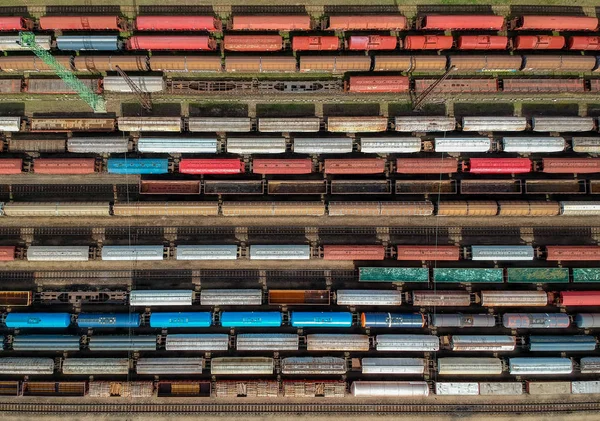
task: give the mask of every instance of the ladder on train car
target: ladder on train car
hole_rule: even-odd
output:
[[[35,34],[31,32],[19,32],[19,44],[28,48],[46,64],[51,67],[58,76],[64,81],[67,86],[75,91],[81,99],[87,103],[95,113],[106,113],[106,104],[104,98],[94,92],[74,75],[72,71],[61,64],[47,51],[40,46],[36,41]]]
[[[454,66],[450,66],[448,69],[439,79],[435,81],[416,98],[413,104],[413,111],[420,111],[425,104],[428,97],[433,93],[437,86],[447,79],[451,72],[457,68]]]
[[[118,65],[116,65],[115,68],[120,76],[124,79],[127,84],[138,99],[142,107],[146,110],[150,112],[152,111],[152,104],[149,93],[144,93]]]

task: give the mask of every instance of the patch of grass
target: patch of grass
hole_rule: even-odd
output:
[[[208,102],[205,102],[200,104],[197,103],[189,105],[189,113],[190,117],[198,117],[202,116],[207,117],[248,117],[248,105],[241,103]]]
[[[309,117],[315,115],[315,108],[313,104],[257,104],[256,109],[257,117]]]
[[[337,104],[323,104],[323,112],[325,116],[375,116],[379,115],[380,107],[378,103],[365,104],[345,103],[341,103]]]

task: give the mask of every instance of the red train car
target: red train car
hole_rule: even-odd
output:
[[[255,51],[258,52],[279,51],[283,49],[283,38],[278,35],[224,35],[223,48],[229,51],[251,52]]]
[[[460,246],[416,246],[412,245],[408,246],[399,246],[397,248],[397,260],[404,261],[458,261],[460,258]]]
[[[292,49],[295,51],[334,51],[339,49],[340,45],[340,41],[338,37],[334,36],[295,36],[292,40]]]
[[[531,172],[532,164],[530,159],[526,158],[470,158],[467,165],[467,163],[463,161],[463,171],[467,171],[474,174],[510,174],[527,173]]]
[[[508,93],[517,92],[531,93],[532,92],[555,92],[559,93],[566,92],[585,92],[585,80],[578,78],[552,78],[548,79],[527,78],[505,78],[503,81],[503,91]]]
[[[402,93],[409,92],[409,78],[405,76],[350,76],[348,83],[346,85],[346,91],[354,93]]]
[[[403,30],[408,29],[406,17],[399,15],[367,15],[363,16],[330,16],[329,20],[329,24],[327,29],[332,30]]]
[[[564,291],[560,293],[559,302],[561,306],[600,306],[600,291]]]
[[[546,254],[547,252],[546,260],[551,261],[596,261],[600,260],[600,246],[546,246]]]
[[[178,51],[189,50],[202,51],[215,50],[216,46],[215,40],[207,36],[133,36],[128,39],[127,44],[127,50],[171,50]]]
[[[95,172],[95,159],[91,158],[61,158],[57,159],[51,158],[39,158],[34,160],[34,172],[38,174],[91,174]]]
[[[221,21],[211,16],[137,16],[135,22],[135,28],[140,31],[220,31],[222,27]]]
[[[542,164],[543,172],[546,173],[569,174],[600,173],[600,158],[542,158]]]
[[[396,160],[396,172],[402,174],[445,174],[456,173],[458,170],[458,159],[446,157],[444,158],[400,158]]]
[[[384,159],[374,158],[367,158],[365,159],[325,159],[324,164],[324,170],[325,174],[380,174],[386,171],[386,162]]]
[[[346,44],[348,50],[359,50],[363,51],[374,50],[394,50],[397,45],[397,38],[394,36],[366,35],[358,35],[354,36],[350,36]]]
[[[426,30],[490,30],[499,31],[503,29],[504,25],[504,17],[493,15],[428,15],[417,19],[417,29]]]
[[[11,261],[15,260],[15,255],[16,247],[14,246],[0,246],[0,261]]]
[[[560,49],[564,48],[565,44],[565,38],[561,36],[533,35],[529,36],[515,36],[513,47],[518,50],[522,49],[539,50],[545,50]]]
[[[15,159],[11,158],[11,159],[2,158],[0,161],[0,174],[3,175],[18,174],[22,172],[22,159]]]
[[[140,183],[139,190],[140,194],[162,194],[177,195],[200,194],[201,188],[201,184],[200,180],[141,180]]]
[[[409,50],[441,50],[452,49],[454,41],[452,36],[436,35],[427,35],[423,36],[419,35],[409,35],[404,38],[404,49]]]
[[[253,159],[253,172],[259,174],[279,174],[283,175],[292,174],[308,174],[312,173],[312,161],[309,159]]]
[[[471,79],[467,78],[459,78],[455,79],[447,79],[438,84],[435,89],[436,93],[494,93],[498,92],[498,80],[495,78],[475,78]],[[433,83],[437,82],[437,79],[415,79],[415,93],[418,95],[430,87]]]
[[[573,36],[568,38],[568,49],[573,50],[595,51],[600,50],[600,37],[596,36]]]
[[[245,165],[241,159],[182,159],[179,164],[179,173],[186,174],[239,174],[245,172]]]
[[[598,18],[580,16],[522,16],[516,19],[511,22],[513,29],[522,30],[536,30],[559,31],[594,31],[598,26]]]
[[[31,30],[33,27],[33,23],[31,20],[21,17],[4,16],[0,18],[0,31],[12,31]]]
[[[323,245],[323,260],[384,260],[385,256],[385,247],[382,245]]]
[[[117,31],[122,29],[122,20],[117,16],[44,16],[39,18],[39,26],[41,30],[76,30],[80,31],[95,30],[112,30]]]
[[[499,36],[480,35],[476,36],[460,36],[458,40],[457,46],[459,50],[505,50],[508,46],[508,37],[504,36]]]
[[[247,16],[241,15],[233,17],[231,30],[267,30],[280,31],[303,30],[311,30],[311,23],[310,16],[306,15],[269,15],[271,16],[253,15]]]

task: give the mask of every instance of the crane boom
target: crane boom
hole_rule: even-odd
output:
[[[436,80],[426,89],[422,92],[420,96],[415,99],[413,106],[413,111],[420,111],[424,105],[429,96],[433,93],[437,86],[447,79],[451,72],[455,70],[455,66],[451,66],[440,78]]]
[[[120,67],[116,64],[115,68],[120,76],[123,78],[132,91],[137,97],[142,107],[148,111],[152,111],[152,103],[148,94],[143,92]]]
[[[46,64],[52,68],[60,78],[64,81],[67,86],[75,91],[81,99],[87,103],[96,113],[106,113],[106,104],[103,97],[95,93],[75,76],[72,71],[68,69],[60,63],[47,51],[37,44],[34,33],[30,32],[19,32],[19,40],[20,44],[28,48]]]

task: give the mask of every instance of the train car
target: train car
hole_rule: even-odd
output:
[[[213,154],[217,153],[217,138],[191,138],[175,137],[147,137],[141,136],[138,140],[137,148],[139,152],[146,153],[209,153]]]
[[[8,152],[48,152],[52,153],[57,152],[64,152],[66,149],[66,137],[60,137],[56,138],[52,137],[41,137],[32,138],[28,137],[24,138],[13,136],[8,140]]]
[[[580,372],[583,374],[593,373],[595,374],[600,373],[600,358],[596,357],[585,357],[580,359]]]
[[[564,138],[560,137],[502,137],[503,152],[533,153],[545,153],[560,152],[564,151],[566,144]]]
[[[512,21],[511,24],[512,29],[521,30],[564,31],[593,31],[597,29],[598,25],[598,18],[582,16],[547,16],[525,15],[517,18]]]
[[[565,38],[562,36],[534,35],[528,35],[524,36],[520,35],[514,38],[513,47],[516,50],[559,50],[564,48],[566,43]]]
[[[483,357],[475,358],[449,357],[437,358],[437,370],[439,375],[470,375],[474,376],[487,375],[501,375],[503,370],[502,360],[499,358],[487,358]]]
[[[232,312],[226,311],[221,313],[220,321],[222,327],[279,327],[282,323],[282,318],[281,313],[277,312]]]
[[[309,334],[306,336],[307,350],[311,351],[369,351],[370,347],[369,336],[358,334]]]
[[[421,30],[480,30],[501,31],[505,26],[504,17],[492,15],[427,15],[417,18],[416,29]]]
[[[30,306],[32,302],[33,293],[30,291],[0,291],[0,306],[10,307]],[[6,261],[9,260],[10,256],[6,256],[3,260],[2,251],[0,251],[0,261]],[[5,250],[9,249],[12,247],[6,247]]]
[[[293,147],[294,153],[313,154],[340,153],[351,153],[353,150],[353,145],[352,138],[348,137],[338,138],[294,138]]]
[[[126,56],[110,55],[108,56],[75,56],[73,59],[73,68],[77,71],[83,72],[87,71],[95,73],[109,71],[117,71],[117,67],[124,71],[146,71],[150,70],[148,64],[148,57],[144,55],[137,55]],[[106,82],[106,77],[103,81]],[[159,82],[153,82],[156,84]],[[118,78],[114,80],[119,80]]]
[[[33,328],[56,329],[61,329],[68,328],[71,323],[71,315],[67,313],[45,313],[41,312],[31,313],[19,313],[11,312],[6,315],[5,322],[6,327],[16,329]]]
[[[2,211],[5,216],[14,217],[21,217],[74,216],[110,216],[110,202],[23,202],[17,203],[15,202],[3,203]]]
[[[437,94],[449,94],[472,93],[489,94],[499,92],[498,83],[498,79],[494,78],[449,78],[439,83],[436,87],[434,92]],[[414,82],[416,95],[420,95],[431,87],[435,83],[439,81],[435,79],[415,79]]]
[[[311,21],[310,16],[306,15],[234,15],[229,29],[236,31],[241,30],[266,31],[307,31],[311,29]]]
[[[406,17],[399,15],[389,14],[391,15],[363,15],[359,16],[351,15],[334,15],[330,16],[327,28],[329,30],[343,31],[358,30],[392,30],[396,31],[408,29],[408,23]]]
[[[278,35],[225,35],[223,39],[223,49],[227,51],[248,52],[264,52],[281,51],[283,48],[283,38]]]
[[[479,383],[475,382],[443,382],[435,381],[435,395],[456,396],[477,396],[480,392]]]
[[[365,158],[361,159],[324,159],[324,174],[377,174],[384,173],[386,169],[386,162],[384,159],[376,158]]]
[[[545,246],[546,254],[546,261],[596,261],[600,260],[600,246]]]
[[[256,398],[275,397],[279,396],[279,382],[266,380],[245,380],[229,381],[219,380],[215,383],[214,396],[218,398],[225,397],[232,398],[243,397]]]
[[[142,76],[128,75],[129,81],[125,80],[122,76],[105,76],[103,79],[103,88],[105,92],[130,93],[136,92],[129,83],[132,83],[140,91],[144,93],[156,93],[164,91],[166,85],[162,76]]]
[[[213,306],[232,305],[236,306],[243,305],[262,305],[262,299],[263,291],[259,289],[202,289],[200,293],[200,304]]]
[[[162,51],[212,51],[216,49],[216,41],[212,38],[208,36],[198,36],[194,35],[184,36],[178,36],[168,35],[164,36],[146,35],[134,35],[127,39],[126,46],[127,50],[139,50]]]
[[[294,327],[304,328],[305,327],[337,327],[348,328],[352,326],[352,313],[346,312],[302,312],[292,311],[290,317],[290,324]]]
[[[496,326],[496,321],[494,315],[488,314],[462,314],[435,314],[431,315],[431,324],[435,327],[457,327],[462,328],[481,327],[485,327],[487,328]]]
[[[345,246],[341,245],[323,245],[323,260],[384,260],[385,256],[385,247],[381,245]]]
[[[458,172],[458,159],[450,157],[437,158],[431,157],[433,158],[398,158],[396,161],[396,172],[400,174],[450,174]]]
[[[600,37],[596,36],[569,36],[567,43],[567,48],[570,50],[596,51],[600,50]]]
[[[156,351],[157,347],[157,339],[156,335],[108,335],[96,336],[92,335],[89,340],[89,350],[93,352],[100,351],[109,352],[116,351],[126,351],[130,352],[139,351]]]
[[[15,158],[4,158],[0,160],[0,174],[5,175],[16,174],[20,174],[23,169],[23,160]]]
[[[400,306],[402,303],[402,292],[395,290],[363,290],[365,289],[356,290],[340,289],[335,292],[337,297],[336,302],[339,305],[354,306],[364,305],[375,306]]]
[[[43,16],[39,18],[38,26],[40,30],[56,30],[67,31],[71,30],[82,31],[94,30],[117,31],[124,29],[124,22],[117,16]]]
[[[72,137],[67,140],[67,148],[68,152],[77,153],[95,153],[99,154],[118,153],[127,153],[129,150],[129,139],[121,137]]]
[[[414,246],[412,245],[408,246],[396,245],[397,256],[397,260],[402,261],[458,261],[460,258],[460,247],[456,246]]]
[[[361,313],[361,327],[372,327],[417,328],[421,328],[425,326],[425,316],[420,313],[379,313],[368,312],[364,313]]]
[[[129,296],[130,306],[171,306],[192,305],[193,301],[194,293],[192,290],[132,290]]]
[[[292,39],[292,51],[335,51],[340,49],[340,39],[336,36],[294,36]]]
[[[438,337],[434,335],[421,335],[399,334],[376,335],[376,351],[409,351],[430,352],[439,351],[440,347],[440,342]]]
[[[504,36],[490,35],[464,35],[458,37],[457,46],[458,50],[505,50],[508,46],[508,37]]]
[[[406,50],[447,50],[453,48],[454,41],[452,36],[436,35],[409,35],[404,38],[403,47]]]
[[[250,245],[250,260],[306,260],[310,259],[311,254],[309,245]]]
[[[15,260],[15,256],[16,248],[15,246],[0,246],[0,261],[13,261]]]
[[[592,201],[559,201],[560,209],[560,214],[564,216],[589,216],[600,215],[600,202]]]
[[[397,37],[385,35],[350,35],[345,43],[348,50],[370,51],[371,50],[395,50],[398,43]]]
[[[495,352],[504,351],[514,351],[516,346],[516,336],[496,335],[451,335],[448,339],[449,346],[452,351],[491,351]]]
[[[352,381],[350,392],[352,396],[359,397],[425,397],[429,395],[429,386],[427,382],[423,381]]]
[[[116,203],[112,205],[114,216],[218,216],[218,202],[187,202],[165,201],[163,202],[143,202],[121,203]]]
[[[14,357],[4,357],[0,359],[0,374],[5,375],[50,375],[54,373],[54,358],[36,358]]]
[[[573,370],[573,363],[571,359],[567,358],[534,357],[520,357],[518,358],[509,358],[509,373],[512,375],[548,375],[571,374]]]
[[[594,117],[531,117],[532,125],[532,130],[538,132],[582,132],[593,131],[595,127]],[[550,138],[549,141],[554,138]]]
[[[15,16],[4,16],[0,18],[0,31],[28,31],[32,29],[34,24],[32,20],[23,17]]]
[[[544,291],[481,291],[481,305],[487,307],[505,307],[510,306],[537,307],[547,306],[550,300],[548,294]]]
[[[7,132],[19,132],[21,129],[21,117],[16,117],[2,116],[0,119],[0,130]]]
[[[210,327],[212,324],[212,313],[208,312],[152,312],[149,321],[150,328],[159,328],[163,329],[174,328],[187,328]]]
[[[229,117],[217,118],[195,117],[189,117],[187,122],[188,124],[188,130],[191,132],[248,132],[252,131],[252,123],[249,117]]]
[[[523,62],[522,71],[549,72],[559,71],[562,72],[571,72],[575,71],[586,72],[592,71],[596,66],[596,62],[595,57],[587,56],[545,55],[530,55],[526,54],[522,56],[523,58]]]
[[[190,72],[222,72],[223,70],[222,60],[220,55],[189,56],[181,55],[174,56],[164,55],[153,55],[148,60],[150,68],[154,71],[187,73]]]
[[[219,31],[223,28],[221,21],[213,16],[193,15],[187,15],[173,16],[165,15],[155,16],[152,15],[148,16],[137,16],[135,19],[135,29],[138,31]]]
[[[582,394],[596,394],[600,393],[600,381],[571,381],[572,389],[571,393],[575,395]]]
[[[117,120],[118,130],[127,132],[141,132],[145,131],[160,132],[180,132],[182,127],[182,122],[181,117],[118,117]]]
[[[600,327],[600,313],[580,313],[575,316],[574,320],[577,327],[586,329],[587,328],[593,328]]]
[[[561,291],[559,297],[559,305],[564,307],[569,306],[596,306],[600,305],[600,291]]]
[[[219,357],[211,359],[211,375],[272,375],[274,370],[274,362],[273,358],[261,357]]]
[[[509,78],[503,80],[503,92],[508,93],[530,93],[534,92],[553,93],[553,92],[560,93],[564,92],[577,93],[582,93],[586,91],[586,87],[583,79],[573,78],[540,79],[528,78],[521,79],[515,78],[507,79]]]
[[[260,118],[258,122],[258,131],[263,132],[319,132],[321,125],[320,117],[297,117],[295,118]],[[228,143],[232,139],[228,138]],[[260,138],[262,141],[264,138]]]
[[[416,72],[441,72],[445,71],[447,63],[447,56],[417,55],[410,56],[400,55],[385,55],[381,54],[374,56],[374,60],[373,71]]]
[[[71,35],[67,36],[63,35],[56,37],[56,45],[58,49],[67,51],[71,50],[80,51],[119,51],[119,41],[118,36],[98,35]],[[36,43],[40,43],[40,37],[36,37]]]
[[[405,76],[350,76],[346,88],[347,92],[354,93],[405,93],[409,92],[409,78]]]
[[[443,268],[433,267],[433,279],[434,283],[462,283],[466,284],[479,283],[498,283],[500,284],[504,282],[503,274],[503,270],[498,268],[473,268],[469,269],[455,268]]]
[[[464,161],[463,164],[463,171],[468,169],[468,172],[475,174],[519,174],[532,172],[532,163],[530,159],[526,158],[470,158],[467,165]]]
[[[375,116],[364,116],[362,117],[327,117],[327,131],[331,132],[342,133],[371,132],[383,132],[387,130],[388,122],[387,117]]]
[[[361,137],[360,142],[360,151],[363,153],[375,153],[379,154],[398,153],[417,153],[421,151],[421,139],[416,137]]]
[[[12,350],[17,351],[32,351],[37,352],[44,351],[55,352],[76,351],[80,351],[80,345],[81,337],[73,335],[17,335],[13,337],[12,344]]]
[[[237,334],[236,339],[236,351],[297,351],[299,347],[299,337],[297,334],[277,333],[256,333],[252,334]]]
[[[101,257],[102,261],[149,261],[164,260],[164,247],[161,245],[146,245],[124,246],[106,246],[102,246]]]
[[[480,395],[485,396],[504,396],[523,395],[523,384],[520,382],[480,382],[479,385],[480,391]]]
[[[135,313],[80,313],[77,317],[77,325],[81,328],[135,328],[140,327],[140,315]]]
[[[502,323],[505,328],[514,329],[524,328],[528,329],[547,328],[568,328],[570,324],[570,319],[568,315],[563,313],[505,313],[502,317]]]
[[[36,158],[34,161],[34,172],[40,174],[59,174],[61,175],[66,174],[92,174],[95,172],[96,162],[94,158]]]
[[[287,357],[281,359],[281,373],[285,375],[341,375],[346,374],[347,370],[346,361],[344,358],[330,357]]]
[[[371,202],[367,201],[357,202],[342,202],[330,201],[328,205],[329,216],[343,216],[347,215],[358,216],[428,216],[433,214],[433,204],[429,201],[416,201],[412,202],[408,201],[404,202],[400,201],[392,202]]]
[[[32,94],[49,94],[53,95],[64,94],[77,94],[76,90],[61,79],[47,78],[49,79],[39,78],[38,79],[30,78],[25,81],[24,93],[25,92]],[[93,92],[100,94],[102,91],[101,85],[102,79],[92,79],[80,78],[80,82]]]
[[[227,351],[229,348],[229,334],[168,334],[166,339],[165,348],[168,351]]]
[[[412,304],[415,306],[450,306],[455,307],[470,306],[471,302],[471,297],[469,291],[454,290],[442,291],[424,290],[422,291],[412,291]]]
[[[596,339],[594,336],[584,335],[568,335],[564,336],[529,336],[529,350],[533,352],[560,352],[583,351],[594,351],[596,348]]]
[[[237,174],[245,172],[245,167],[244,162],[240,159],[233,159],[228,158],[224,159],[181,159],[179,166],[179,173],[186,174],[196,174],[200,175],[219,174]]]
[[[308,174],[312,173],[313,165],[311,159],[253,159],[252,164],[252,169],[253,173],[266,175],[275,174],[283,175],[300,174]]]
[[[12,36],[2,35],[0,38],[0,51],[25,51],[30,52],[30,47],[20,44],[20,36]],[[50,50],[52,46],[52,41],[51,36],[40,35],[36,35],[35,41],[38,46],[44,50]]]
[[[455,137],[436,137],[434,140],[434,144],[435,152],[459,153],[470,152],[488,152],[492,147],[491,139],[487,137],[465,137],[461,138]]]
[[[560,210],[559,203],[554,201],[498,201],[498,216],[536,216],[540,217],[547,216],[556,216],[560,214]]]
[[[107,162],[107,172],[114,174],[164,174],[169,172],[169,164],[168,159],[148,158],[109,158]]]
[[[238,256],[238,249],[236,245],[178,245],[176,249],[176,260],[236,260]]]
[[[254,56],[225,56],[225,71],[229,73],[237,72],[244,73],[260,73],[283,72],[297,72],[297,65],[296,58],[292,56],[266,56],[262,57]]]
[[[471,132],[469,131],[479,132],[512,131],[525,131],[527,128],[527,117],[507,117],[499,116],[491,117],[469,116],[462,118],[462,131]]]
[[[158,375],[162,374],[171,375],[195,375],[202,374],[203,365],[203,358],[139,358],[136,362],[136,373],[144,375]]]
[[[600,173],[600,159],[594,158],[541,158],[543,173],[570,174],[577,174]]]
[[[227,139],[227,152],[229,153],[241,155],[259,154],[278,154],[285,153],[286,149],[286,139],[283,137],[265,137],[239,138],[231,137]]]
[[[422,375],[425,371],[425,360],[421,358],[362,358],[361,362],[362,374],[393,374],[397,375],[412,374]]]
[[[89,383],[89,388],[88,395],[92,398],[108,398],[116,396],[124,398],[151,398],[154,394],[154,383],[150,381],[122,382],[108,381],[94,381]]]
[[[230,202],[222,202],[221,211],[223,216],[324,216],[326,211],[324,203],[316,201],[312,202]],[[309,252],[296,249],[292,251],[289,247],[286,251],[278,246],[264,256],[273,259],[274,255],[284,251],[284,255],[289,256],[296,256],[293,258],[310,259]]]
[[[29,246],[27,249],[27,261],[88,261],[89,259],[90,250],[88,246]]]

